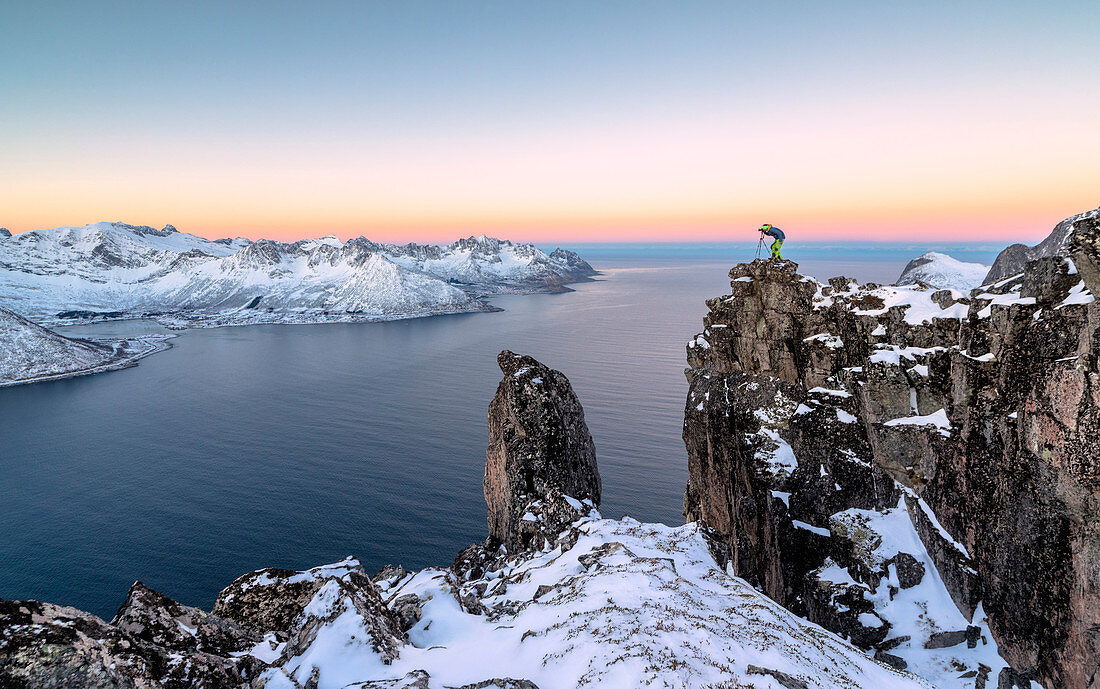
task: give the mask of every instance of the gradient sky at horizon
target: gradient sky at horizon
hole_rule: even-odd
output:
[[[1094,2],[1024,3],[444,2],[395,3],[163,2],[7,3],[0,11],[0,224],[15,231],[109,220],[179,228],[199,235],[289,239],[333,233],[391,241],[438,241],[480,232],[533,241],[681,241],[738,238],[766,220],[804,239],[865,238],[884,240],[1039,240],[1060,218],[1100,205],[1100,6]]]

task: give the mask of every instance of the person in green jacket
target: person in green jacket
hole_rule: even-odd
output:
[[[771,258],[781,260],[782,258],[780,250],[785,240],[785,235],[782,230],[769,224],[765,224],[758,230],[764,235],[773,237],[773,241],[771,245]]]

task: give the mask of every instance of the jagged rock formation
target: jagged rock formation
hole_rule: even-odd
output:
[[[973,653],[962,651],[953,659],[985,679],[998,668],[988,656],[978,658],[986,626],[1011,668],[999,673],[1003,687],[1032,678],[1049,688],[1084,689],[1100,683],[1100,602],[1095,568],[1100,559],[1098,435],[1100,417],[1099,312],[1092,295],[1100,289],[1100,217],[1077,218],[1068,232],[1066,254],[1030,261],[1022,274],[966,296],[924,287],[881,287],[835,278],[826,285],[799,275],[794,263],[758,261],[731,269],[731,295],[709,300],[704,332],[688,344],[690,389],[683,428],[690,473],[684,515],[705,524],[730,567],[783,605],[845,635],[886,659],[908,660],[909,666],[938,663],[943,644],[973,644]],[[931,610],[930,568],[958,608],[914,618],[899,607],[913,603]],[[950,630],[938,621],[962,614]]]
[[[4,228],[0,227],[0,237],[11,237],[12,235],[10,231],[6,228]]]
[[[942,253],[930,251],[910,261],[905,267],[896,282],[898,286],[912,285],[920,283],[940,289],[953,289],[965,293],[983,284],[990,267],[979,263],[961,261]]]
[[[0,687],[63,689],[174,687],[202,686],[211,689],[243,688],[261,665],[248,655],[234,659],[223,654],[228,650],[245,649],[251,640],[250,634],[226,622],[163,599],[152,600],[160,595],[135,583],[118,625],[107,623],[97,617],[71,608],[33,601],[0,601]]]
[[[92,373],[132,366],[137,359],[164,348],[163,338],[151,337],[122,340],[93,341],[66,337],[32,322],[13,312],[0,308],[0,387],[11,385]]]
[[[126,600],[113,617],[110,624],[142,640],[160,647],[176,650],[185,649],[224,656],[248,650],[261,640],[262,634],[245,628],[232,621],[189,606],[184,606],[153,590],[138,581],[132,585]]]
[[[601,490],[593,440],[586,425],[582,407],[565,375],[549,368],[529,356],[518,355],[506,350],[498,355],[498,364],[504,374],[489,408],[489,440],[484,482],[490,541],[504,545],[509,552],[515,552],[559,534],[562,528],[587,512],[582,503],[586,500],[590,507],[599,507]]]
[[[366,575],[358,561],[351,559],[301,572],[268,569],[246,574],[221,592],[213,614],[182,605],[136,581],[111,623],[74,609],[33,601],[0,601],[0,686],[70,689],[103,688],[204,687],[208,689],[260,689],[276,678],[288,679],[294,687],[318,687],[318,675],[310,665],[300,677],[302,659],[308,659],[315,644],[325,645],[332,634],[346,634],[341,645],[349,651],[362,646],[382,665],[394,662],[406,640],[392,611],[382,602],[378,588]]]
[[[1010,246],[1000,252],[981,284],[991,284],[1023,272],[1027,263],[1039,258],[1066,254],[1066,245],[1074,224],[1082,220],[1094,219],[1100,216],[1100,207],[1065,219],[1058,223],[1043,241],[1032,247],[1017,243]]]

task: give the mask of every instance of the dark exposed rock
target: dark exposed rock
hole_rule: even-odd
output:
[[[1031,685],[1031,681],[1025,674],[1017,672],[1012,667],[1004,667],[1000,672],[998,678],[997,689],[1030,689]]]
[[[955,603],[968,620],[981,600],[995,641],[1014,670],[1049,687],[1089,689],[1100,664],[1100,591],[1094,571],[1100,550],[1100,307],[1088,295],[1100,293],[1100,212],[1074,218],[1052,255],[1029,262],[1022,275],[962,299],[925,291],[934,307],[952,314],[909,322],[904,307],[888,308],[881,294],[839,278],[824,286],[800,276],[794,263],[758,261],[733,268],[730,295],[710,299],[702,333],[689,343],[684,438],[690,461],[684,516],[703,523],[722,561],[780,603],[842,634],[847,624],[831,601],[857,598],[854,590],[822,588],[816,574],[830,558],[861,584],[877,588],[893,563],[900,585],[914,585],[923,577],[910,553],[883,563],[866,557],[857,525],[835,524],[836,511],[892,509],[903,491],[910,518]],[[929,418],[941,412],[944,425],[895,423],[906,416]]]
[[[406,577],[410,572],[400,565],[386,565],[375,574],[371,579],[377,584],[384,585],[388,588],[393,586]]]
[[[910,640],[912,636],[908,635],[904,635],[884,640],[877,645],[877,650],[888,651],[893,649]]]
[[[933,632],[923,646],[930,649],[946,648],[965,643],[972,648],[976,645],[980,632],[979,627],[971,626],[964,630],[947,631]]]
[[[987,685],[992,668],[983,664],[979,664],[979,668],[975,677],[975,689],[985,689]]]
[[[182,605],[147,587],[140,582],[136,582],[131,586],[126,600],[112,619],[111,624],[143,640],[170,650],[185,652],[199,650],[217,655],[228,656],[232,653],[247,650],[260,641],[262,635],[252,630],[248,630],[231,621],[192,607]]]
[[[897,575],[900,588],[905,589],[911,588],[919,584],[922,580],[925,573],[924,565],[908,553],[900,552],[886,564],[894,564]]]
[[[981,581],[972,561],[967,554],[961,551],[953,539],[949,540],[932,524],[930,515],[922,508],[917,500],[907,496],[906,504],[913,523],[957,607],[970,619],[981,599]]]
[[[12,235],[10,231],[6,228],[4,228],[0,227],[0,237],[11,237]]]
[[[499,550],[490,548],[485,544],[472,544],[459,552],[452,565],[452,570],[461,580],[481,578],[484,573],[491,570],[494,564],[500,560]]]
[[[903,670],[907,669],[908,665],[906,661],[898,656],[882,651],[877,650],[874,655],[875,659],[899,670]]]
[[[505,375],[489,408],[489,441],[484,482],[484,491],[487,504],[490,542],[504,544],[507,549],[514,552],[556,537],[563,528],[587,512],[581,502],[587,500],[592,507],[598,506],[600,499],[600,481],[593,442],[584,419],[583,410],[566,377],[528,356],[517,355],[505,350],[498,357],[498,364]]]
[[[201,686],[211,689],[244,689],[248,678],[255,675],[257,665],[249,656],[239,661],[197,650],[165,647],[139,637],[126,630],[107,623],[97,617],[71,608],[33,601],[0,601],[0,686],[32,689],[143,689],[147,687],[182,687]]]
[[[747,668],[747,673],[751,675],[765,675],[773,677],[778,683],[786,689],[809,689],[806,682],[781,671],[761,667],[749,664]]]
[[[346,644],[370,647],[383,663],[393,662],[405,640],[401,623],[420,616],[417,596],[400,597],[392,612],[381,599],[378,586],[366,576],[357,560],[349,558],[339,563],[302,572],[263,569],[240,578],[219,596],[219,607],[235,620],[180,604],[136,581],[110,624],[76,609],[32,601],[0,601],[0,687],[78,689],[181,689],[200,686],[206,689],[260,689],[264,672],[306,654],[322,629],[353,614],[355,627],[365,631],[351,636]],[[322,680],[316,667],[298,672],[295,686],[316,688]],[[408,683],[393,686],[427,686]]]
[[[525,679],[519,679],[503,678],[486,680],[448,689],[487,689],[491,688],[500,689],[539,689],[535,683]]]
[[[344,689],[429,689],[429,681],[430,677],[428,673],[422,670],[414,670],[401,678],[385,680],[374,680],[354,683],[346,686]]]
[[[411,594],[406,594],[396,598],[389,606],[396,618],[402,631],[406,632],[416,625],[420,621],[422,614],[422,607],[423,603],[418,596]]]

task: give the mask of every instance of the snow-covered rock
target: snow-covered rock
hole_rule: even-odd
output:
[[[163,229],[103,222],[85,226],[32,231],[5,238],[0,247],[0,304],[44,322],[73,317],[157,315],[177,323],[215,325],[262,322],[315,322],[337,320],[379,320],[492,309],[480,297],[494,293],[562,290],[565,283],[586,279],[596,273],[574,253],[560,250],[548,255],[531,245],[480,237],[461,240],[447,247],[416,245],[383,245],[359,237],[345,243],[332,236],[287,243],[269,240],[224,239],[210,240],[179,232],[170,225]]]
[[[473,580],[459,580],[451,571],[431,568],[380,583],[388,602],[412,595],[421,602],[421,619],[408,631],[409,643],[390,666],[364,646],[347,647],[347,638],[331,637],[328,648],[314,648],[308,662],[288,663],[298,669],[292,679],[301,683],[317,668],[320,689],[369,680],[402,678],[417,670],[428,674],[430,687],[458,687],[497,677],[525,679],[542,689],[660,686],[700,688],[710,686],[776,686],[766,676],[776,671],[813,687],[928,687],[920,678],[877,662],[835,635],[793,615],[743,581],[719,569],[697,524],[677,527],[589,517],[577,523],[578,539],[571,547],[521,552],[504,567]],[[271,670],[267,689],[292,688],[289,676]],[[473,595],[484,608],[479,614],[467,611],[459,601]]]
[[[1097,293],[1100,289],[1100,218],[1076,220],[1063,254],[1027,262],[1024,272],[968,292],[924,286],[859,285],[841,276],[822,283],[799,274],[791,262],[757,261],[732,268],[729,294],[710,298],[702,332],[686,349],[690,387],[685,404],[684,438],[690,461],[684,512],[707,526],[720,560],[781,604],[898,666],[904,666],[941,687],[1001,686],[1087,689],[1100,666],[1091,635],[1100,620],[1093,581],[1100,536],[1087,506],[1096,501],[1095,470],[1097,410],[1088,382],[1096,373]]]
[[[965,293],[983,284],[990,267],[979,263],[960,261],[946,254],[930,251],[911,261],[907,264],[896,282],[899,286],[916,284],[922,282],[930,286],[942,289],[953,289]]]
[[[1068,255],[1067,246],[1073,233],[1074,225],[1080,221],[1100,219],[1100,207],[1064,219],[1057,224],[1046,238],[1038,244],[1030,247],[1019,243],[1011,245],[1000,252],[981,284],[991,284],[1023,272],[1026,264],[1039,258],[1060,255]]]
[[[601,518],[594,512],[568,528],[575,535],[550,548],[521,551],[498,568],[472,579],[461,578],[449,569],[429,568],[413,573],[389,567],[371,582],[353,558],[307,571],[263,570],[244,576],[223,592],[213,615],[182,606],[137,584],[120,613],[111,624],[73,609],[29,601],[0,601],[0,683],[44,687],[99,686],[363,689],[370,687],[512,687],[516,689],[665,686],[695,689],[720,686],[929,689],[927,681],[873,659],[840,637],[794,615],[716,564],[699,525],[673,526]],[[404,635],[396,629],[395,609],[414,604],[418,612]]]
[[[0,308],[0,387],[18,384],[105,371],[132,365],[137,359],[163,348],[164,337],[151,337],[128,340],[114,340],[96,341],[66,337],[34,323],[8,310]]]

